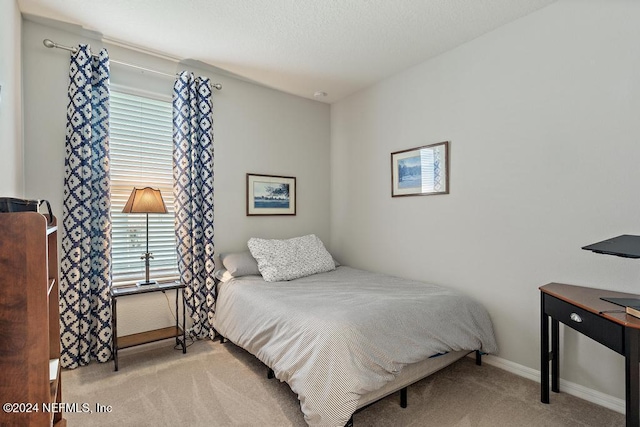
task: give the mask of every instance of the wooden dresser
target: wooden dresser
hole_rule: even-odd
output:
[[[61,407],[60,342],[57,237],[56,218],[48,225],[47,217],[35,212],[0,213],[0,402],[4,405],[0,415],[0,426],[66,426],[66,421],[62,417]]]

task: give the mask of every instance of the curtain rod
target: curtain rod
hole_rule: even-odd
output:
[[[110,59],[110,62],[126,66],[140,70],[150,72],[169,77],[174,78],[178,75],[173,75],[159,71],[120,61]],[[43,42],[44,46],[48,48],[58,48],[72,52],[77,54],[77,48],[61,45],[54,42],[49,39],[44,39]],[[222,90],[222,85],[219,83],[215,83],[211,86],[218,90]],[[99,56],[92,54],[93,57],[97,58]]]

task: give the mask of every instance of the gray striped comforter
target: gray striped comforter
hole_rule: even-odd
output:
[[[489,314],[479,303],[450,289],[342,266],[333,271],[285,282],[265,282],[260,276],[246,276],[232,279],[220,285],[213,325],[219,333],[256,356],[274,371],[277,378],[286,381],[299,398],[306,421],[310,426],[344,426],[357,407],[360,396],[381,387],[395,377],[405,365],[423,360],[434,354],[460,350],[481,350],[487,353],[496,353],[497,347]]]

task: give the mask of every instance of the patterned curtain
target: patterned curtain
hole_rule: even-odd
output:
[[[182,282],[187,286],[185,293],[187,305],[191,314],[195,334],[200,337],[209,336],[213,338],[215,333],[211,324],[215,294],[213,273],[215,268],[214,257],[213,180],[213,148],[212,89],[209,79],[195,76],[191,73],[184,71],[177,78],[174,85],[173,101],[174,139],[174,186],[178,266]]]
[[[105,48],[94,58],[88,45],[80,45],[78,51],[71,55],[69,77],[65,163],[62,246],[60,285],[61,323],[61,365],[66,368],[74,368],[88,364],[91,358],[105,363],[111,356],[111,308],[109,294],[111,279],[111,228],[110,205],[109,142],[109,60],[107,52]]]

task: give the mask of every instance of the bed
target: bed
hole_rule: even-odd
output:
[[[215,330],[222,336],[256,356],[282,381],[286,382],[298,396],[306,422],[311,426],[345,426],[356,410],[429,375],[473,351],[496,353],[497,347],[489,315],[479,303],[451,289],[343,266],[336,267],[331,257],[332,266],[322,267],[327,270],[287,280],[275,280],[263,264],[256,270],[216,272],[219,281],[213,321]],[[295,257],[306,264],[316,256],[301,256],[299,251],[281,253],[278,247],[278,257]],[[258,265],[261,261],[260,254],[252,251]]]

